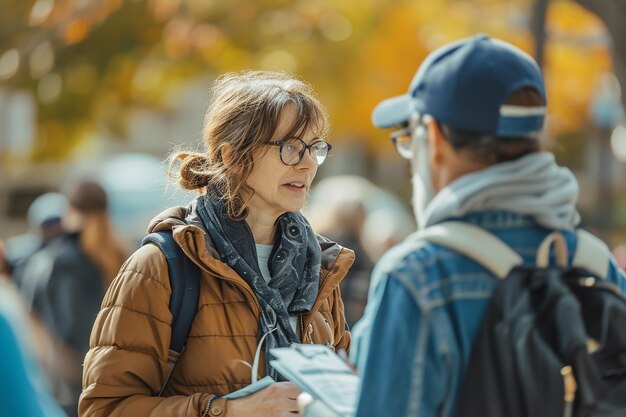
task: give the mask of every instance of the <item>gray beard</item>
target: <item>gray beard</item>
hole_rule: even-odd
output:
[[[411,161],[412,173],[412,205],[416,221],[419,229],[423,229],[425,225],[425,212],[428,206],[434,198],[435,194],[432,185],[428,163],[429,150],[427,144],[427,138],[413,138],[417,148]]]

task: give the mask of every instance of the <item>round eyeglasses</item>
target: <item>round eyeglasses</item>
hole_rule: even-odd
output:
[[[314,140],[311,144],[307,144],[299,138],[295,137],[291,137],[280,140],[268,142],[268,145],[276,146],[280,146],[280,156],[281,160],[285,165],[292,166],[297,165],[303,159],[305,151],[308,150],[310,155],[316,162],[318,166],[324,162],[329,152],[332,148],[332,145],[321,139]]]

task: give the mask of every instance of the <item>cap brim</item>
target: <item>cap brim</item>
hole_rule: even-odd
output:
[[[412,96],[407,94],[387,99],[376,106],[372,114],[372,121],[375,126],[379,128],[387,128],[401,125],[408,121],[412,111]]]

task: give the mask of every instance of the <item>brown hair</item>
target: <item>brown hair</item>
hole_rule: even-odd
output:
[[[212,86],[209,106],[205,116],[203,133],[204,153],[186,151],[174,153],[170,158],[169,172],[183,189],[202,192],[214,191],[226,201],[229,216],[234,219],[244,219],[247,213],[246,207],[247,201],[243,201],[242,192],[251,195],[255,192],[245,184],[253,168],[252,154],[272,139],[279,123],[282,112],[288,105],[295,109],[295,118],[286,136],[297,136],[310,129],[323,138],[329,131],[329,121],[325,110],[314,94],[310,85],[287,74],[275,72],[247,71],[239,73],[228,73],[218,78]],[[180,162],[177,173],[173,173],[175,162]]]
[[[79,239],[80,245],[87,255],[99,268],[102,272],[105,288],[110,284],[119,270],[127,255],[125,247],[116,237],[110,224],[107,208],[108,200],[106,192],[98,183],[87,180],[83,180],[74,185],[68,193],[68,199],[71,208],[81,215],[83,220]]]
[[[464,150],[470,158],[476,162],[489,165],[516,159],[530,153],[541,151],[541,144],[539,138],[517,137],[498,137],[491,135],[478,134],[457,129],[444,125],[440,125],[443,133],[450,144],[457,150]],[[523,88],[513,93],[505,100],[504,104],[526,107],[544,106],[546,104],[540,94],[535,89],[527,88]]]

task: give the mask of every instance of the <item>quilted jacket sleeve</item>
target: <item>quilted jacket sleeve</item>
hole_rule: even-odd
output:
[[[81,417],[199,416],[211,393],[199,393],[188,396],[157,397],[168,370],[167,361],[172,318],[168,306],[171,290],[167,273],[167,263],[159,249],[150,244],[141,248],[126,262],[106,293],[91,334],[90,349],[85,358],[83,376],[83,390],[79,405],[79,413]]]
[[[332,304],[332,310],[336,325],[335,326],[335,350],[343,349],[345,351],[349,353],[351,341],[351,334],[348,327],[345,316],[344,305],[339,286],[333,291]]]

